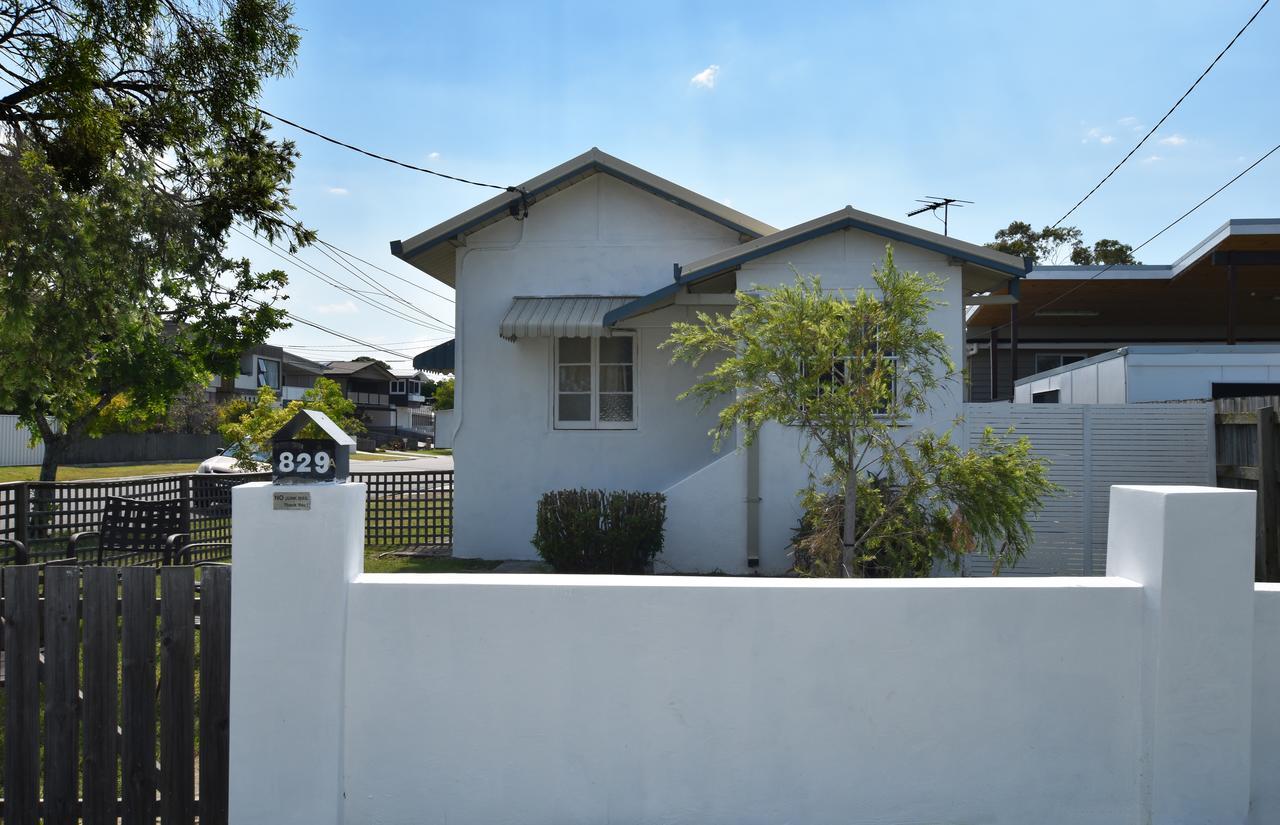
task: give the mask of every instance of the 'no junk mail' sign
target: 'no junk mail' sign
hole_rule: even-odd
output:
[[[303,409],[273,436],[271,469],[273,484],[301,484],[323,482],[344,481],[348,478],[349,454],[356,442],[321,411]],[[323,438],[299,439],[295,437],[307,424],[315,424],[323,433]]]

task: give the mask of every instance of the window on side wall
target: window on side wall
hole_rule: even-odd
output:
[[[563,337],[556,340],[554,383],[554,421],[556,429],[634,429],[636,425],[634,335],[615,335],[611,337],[595,338]]]

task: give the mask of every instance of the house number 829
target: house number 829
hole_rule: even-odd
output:
[[[283,450],[279,455],[278,466],[279,471],[285,473],[296,473],[300,474],[313,473],[317,475],[324,475],[329,471],[331,464],[331,458],[327,452],[318,452],[314,454],[303,452],[295,453]]]

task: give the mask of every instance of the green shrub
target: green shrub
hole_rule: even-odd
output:
[[[662,549],[665,518],[665,496],[660,493],[629,492],[579,489],[552,491],[544,494],[538,504],[536,533],[532,542],[542,558],[559,573],[643,574]]]

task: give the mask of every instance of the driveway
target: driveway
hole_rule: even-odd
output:
[[[355,458],[350,459],[350,470],[354,472],[369,473],[415,471],[438,471],[453,470],[453,456],[434,456],[428,455],[400,460],[362,460]]]

